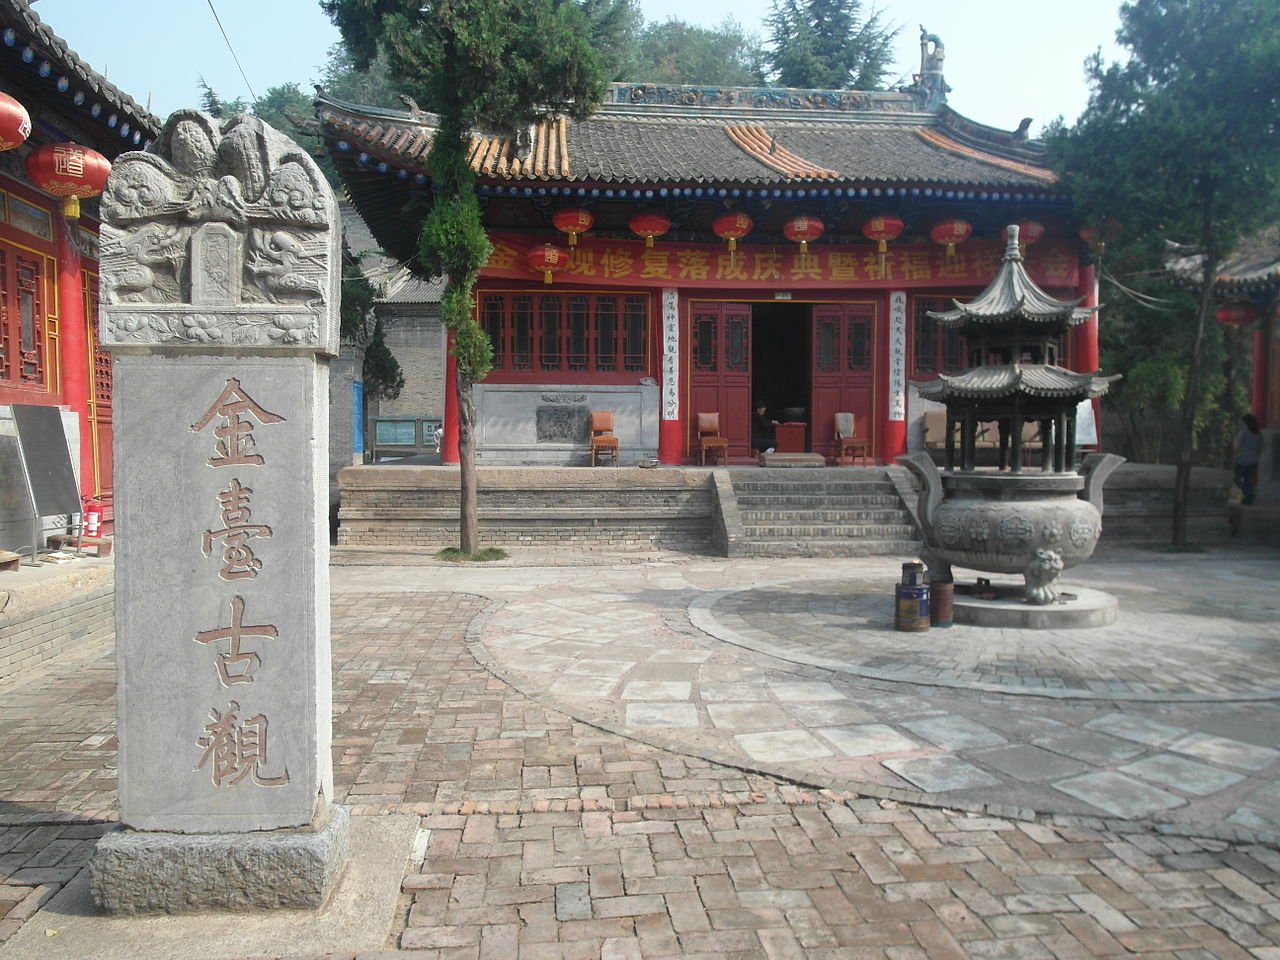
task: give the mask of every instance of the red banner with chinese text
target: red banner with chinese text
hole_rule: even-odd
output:
[[[1004,244],[997,240],[969,240],[948,257],[943,246],[930,243],[890,245],[883,267],[873,246],[813,246],[805,256],[795,246],[741,246],[733,256],[720,245],[670,243],[659,240],[648,250],[642,241],[593,240],[581,237],[566,268],[554,274],[555,284],[651,286],[785,290],[799,289],[964,286],[985,286],[994,277],[1004,253]],[[1079,264],[1074,242],[1044,241],[1029,249],[1025,266],[1033,280],[1046,288],[1075,289],[1078,278]],[[527,252],[546,240],[491,233],[494,250],[482,274],[483,278],[541,281],[541,272],[528,267]]]

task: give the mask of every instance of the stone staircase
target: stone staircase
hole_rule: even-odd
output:
[[[728,556],[782,557],[786,556],[835,557],[866,556],[915,556],[921,538],[906,501],[914,502],[914,488],[901,467],[780,471],[758,470],[729,471],[733,505],[725,504],[727,490],[722,492]]]

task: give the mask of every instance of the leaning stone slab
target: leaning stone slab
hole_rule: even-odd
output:
[[[112,914],[167,913],[243,909],[317,909],[325,904],[348,853],[349,816],[343,807],[334,806],[328,823],[316,832],[289,830],[241,834],[183,834],[119,829],[101,838],[90,866],[90,890],[100,909]]]

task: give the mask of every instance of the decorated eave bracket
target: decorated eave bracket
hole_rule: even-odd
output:
[[[173,113],[150,151],[127,153],[115,162],[102,199],[101,258],[110,283],[104,286],[103,345],[144,350],[163,345],[182,345],[212,352],[268,347],[280,352],[337,355],[339,276],[324,265],[340,259],[340,225],[333,197],[310,155],[255,117],[243,115],[223,122],[196,110]]]

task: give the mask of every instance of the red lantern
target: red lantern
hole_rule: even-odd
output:
[[[1238,328],[1251,324],[1259,318],[1259,310],[1256,304],[1248,303],[1230,303],[1219,307],[1215,313],[1215,321],[1225,326]]]
[[[654,238],[666,234],[670,228],[672,222],[664,214],[653,212],[635,214],[630,220],[629,225],[632,232],[645,239],[645,248],[652,248],[654,244]]]
[[[527,262],[530,269],[543,274],[544,284],[551,284],[554,273],[565,269],[568,264],[568,256],[567,252],[551,244],[544,244],[533,248],[527,253]]]
[[[1092,225],[1087,224],[1080,227],[1078,233],[1079,239],[1091,249],[1093,248],[1098,234]]]
[[[96,151],[74,143],[43,144],[25,158],[27,173],[34,184],[46,193],[64,198],[63,215],[69,219],[79,219],[79,200],[99,195],[104,188],[111,168],[108,160]]]
[[[945,245],[947,258],[954,256],[955,245],[964,241],[972,234],[972,225],[963,219],[949,219],[936,224],[931,230],[931,240],[940,245]]]
[[[728,241],[728,249],[731,254],[735,252],[737,245],[737,241],[748,235],[755,225],[749,216],[742,212],[731,212],[722,215],[713,221],[712,228],[717,237]]]
[[[552,215],[552,223],[561,233],[567,233],[569,238],[568,244],[571,248],[577,245],[578,236],[590,230],[594,223],[594,216],[588,211],[581,208],[567,208],[558,211]]]
[[[26,141],[32,129],[29,115],[26,109],[18,100],[0,91],[0,151],[6,151],[14,148]]]
[[[887,243],[897,238],[904,229],[904,224],[901,219],[891,216],[875,216],[863,225],[862,231],[867,238],[876,241],[878,246],[878,253],[884,256],[887,252]]]
[[[783,226],[783,234],[787,239],[800,244],[800,252],[802,256],[807,254],[807,246],[810,241],[815,241],[821,237],[826,229],[822,221],[812,216],[802,214],[794,217]]]

